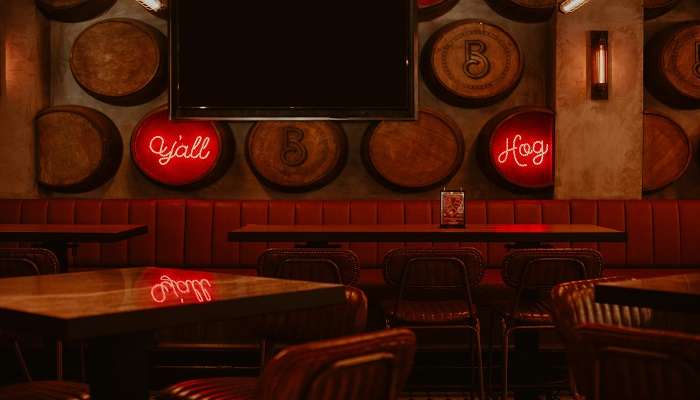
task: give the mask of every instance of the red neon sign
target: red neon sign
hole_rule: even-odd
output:
[[[196,121],[169,121],[167,109],[154,112],[144,118],[135,130],[131,142],[131,152],[133,161],[141,172],[153,181],[169,186],[175,187],[193,185],[207,178],[216,169],[224,151],[221,137],[215,125],[210,122]]]
[[[504,119],[493,131],[490,137],[489,145],[490,161],[491,165],[501,177],[511,184],[521,187],[530,188],[545,188],[553,185],[554,165],[554,118],[550,111],[517,111]]]
[[[176,280],[167,275],[162,275],[159,282],[155,284],[151,287],[150,294],[153,301],[160,304],[170,301],[179,301],[179,303],[192,302],[193,300],[200,303],[209,302],[212,300],[210,289],[212,288],[212,282],[208,279],[204,278],[198,279]]]

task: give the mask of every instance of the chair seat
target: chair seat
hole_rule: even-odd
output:
[[[526,325],[550,325],[554,324],[551,312],[551,305],[543,301],[530,301],[524,300],[518,305],[518,309],[513,314],[512,306],[507,304],[499,304],[495,305],[496,311],[507,320],[511,320],[517,324]]]
[[[384,315],[393,320],[406,323],[430,325],[435,324],[454,324],[471,322],[476,314],[476,310],[470,310],[466,301],[458,300],[430,301],[419,301],[403,300],[396,314],[396,301],[387,301],[382,303]]]
[[[82,383],[63,381],[33,381],[0,387],[0,400],[86,400],[90,399],[89,389],[88,385]]]
[[[189,380],[177,383],[161,391],[157,398],[160,400],[246,400],[255,399],[256,395],[256,391],[257,379],[253,378],[227,377],[222,378],[209,378]]]

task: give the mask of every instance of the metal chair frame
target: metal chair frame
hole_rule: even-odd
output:
[[[451,324],[414,325],[406,324],[397,324],[396,317],[398,313],[400,305],[404,298],[407,289],[412,288],[409,284],[409,273],[421,262],[431,262],[440,261],[459,269],[462,280],[462,285],[416,285],[415,289],[464,289],[465,299],[471,314],[474,309],[474,304],[472,300],[469,272],[463,260],[457,257],[441,256],[419,256],[410,258],[403,268],[401,278],[399,285],[399,292],[395,305],[393,318],[385,317],[386,328],[391,328],[397,326],[406,327],[412,329],[434,329],[457,328],[462,327],[471,333],[475,342],[476,350],[472,350],[472,356],[476,355],[479,380],[479,391],[480,399],[485,399],[484,374],[480,322],[478,316],[472,314],[473,324],[466,323],[461,325]]]

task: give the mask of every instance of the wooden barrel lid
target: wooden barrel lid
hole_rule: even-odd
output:
[[[278,190],[290,192],[301,192],[321,187],[334,180],[344,167],[347,157],[347,138],[341,126],[335,122],[319,121],[298,122],[294,121],[257,122],[249,132],[246,139],[246,155],[248,163],[255,174],[263,183]]]
[[[117,127],[107,116],[96,110],[81,106],[55,106],[40,111],[35,119],[38,161],[37,182],[44,188],[59,192],[85,192],[98,187],[113,177],[117,171],[122,159],[123,148],[121,136]]]
[[[650,41],[645,52],[645,78],[647,87],[657,98],[670,105],[681,108],[700,108],[700,22],[696,21],[677,23],[653,36]]]
[[[658,190],[671,184],[679,179],[686,171],[692,157],[692,145],[684,130],[674,121],[659,113],[647,111],[644,115],[644,139],[643,162],[643,190],[646,192]]]
[[[109,9],[115,4],[116,0],[35,0],[36,5],[47,18],[64,22],[74,22],[85,21],[97,17]]]
[[[160,94],[167,86],[167,68],[166,37],[154,27],[134,19],[107,19],[94,24],[84,30],[74,42],[70,59],[70,65],[73,75],[80,86],[94,97],[108,103],[120,105],[136,105],[151,100]]]
[[[501,15],[512,20],[523,22],[546,22],[551,16],[556,8],[557,0],[486,0],[487,4],[495,11]]]
[[[644,18],[648,20],[662,15],[674,8],[681,0],[644,0]]]
[[[438,17],[450,11],[460,0],[416,0],[417,2],[419,21],[425,21],[430,20]]]
[[[363,160],[367,169],[376,179],[390,188],[402,191],[418,191],[429,190],[446,183],[454,176],[461,166],[464,158],[464,143],[462,133],[457,124],[447,116],[428,109],[421,109],[417,121],[383,121],[370,126],[364,136],[362,147]]]
[[[203,187],[219,179],[231,165],[235,152],[235,140],[228,124],[209,121],[193,120],[178,121],[169,119],[167,104],[145,115],[134,129],[131,138],[131,158],[137,168],[146,178],[159,185],[178,190],[191,190]]]
[[[517,42],[505,31],[499,27],[484,21],[467,19],[454,22],[442,28],[432,35],[422,52],[422,67],[426,83],[436,95],[448,103],[459,106],[474,107],[489,105],[508,96],[517,86],[521,78],[523,69],[523,59]]]

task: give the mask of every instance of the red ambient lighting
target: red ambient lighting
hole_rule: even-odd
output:
[[[553,185],[553,162],[554,158],[553,127],[554,122],[552,114],[534,111],[516,114],[502,122],[492,134],[490,142],[490,162],[500,176],[510,183],[520,187],[531,188],[544,188]]]
[[[209,289],[212,288],[212,282],[208,279],[203,278],[199,279],[175,280],[167,275],[162,275],[159,282],[152,286],[150,292],[152,300],[156,303],[162,304],[168,301],[173,301],[181,303],[190,302],[194,300],[199,303],[210,302],[212,299],[211,293]]]
[[[167,110],[162,110],[153,113],[145,118],[134,132],[131,142],[131,151],[133,160],[142,173],[154,181],[169,186],[185,186],[194,184],[204,179],[216,168],[222,152],[222,144],[215,126],[211,122],[193,121],[169,121]]]

